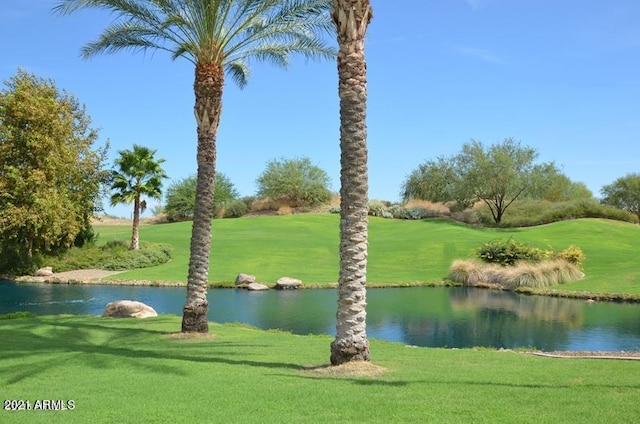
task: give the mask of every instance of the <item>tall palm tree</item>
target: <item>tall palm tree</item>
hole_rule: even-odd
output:
[[[192,232],[186,303],[183,311],[182,332],[208,332],[207,314],[208,310],[207,290],[215,177],[216,137],[221,112],[223,88],[226,74],[242,87],[246,84],[249,71],[249,60],[267,61],[285,67],[291,54],[300,54],[308,58],[322,57],[329,58],[335,55],[334,49],[328,46],[321,35],[333,30],[329,13],[331,0],[61,0],[54,10],[66,14],[85,8],[104,9],[113,12],[116,19],[97,40],[86,45],[82,51],[85,57],[104,52],[116,52],[124,49],[143,50],[153,49],[168,51],[174,59],[181,57],[195,64],[195,116],[197,124],[197,190]]]
[[[146,207],[146,201],[141,198],[144,196],[157,199],[161,198],[162,179],[168,178],[160,165],[166,160],[154,157],[156,151],[143,146],[134,145],[132,150],[125,150],[119,151],[119,156],[114,162],[117,168],[112,171],[112,180],[111,189],[115,191],[109,200],[112,206],[119,204],[134,204],[133,217],[133,225],[130,249],[139,249],[139,226],[140,214]]]
[[[369,343],[366,332],[366,271],[368,251],[368,184],[366,111],[367,91],[364,40],[367,27],[372,17],[372,11],[369,0],[334,0],[332,15],[336,27],[339,46],[338,63],[340,110],[341,181],[340,244],[340,271],[339,275],[336,338],[331,344],[331,363],[336,365],[355,360],[370,360]]]

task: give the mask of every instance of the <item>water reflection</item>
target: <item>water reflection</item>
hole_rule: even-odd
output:
[[[499,348],[534,347],[545,350],[640,350],[640,305],[604,303],[589,304],[579,300],[517,295],[513,293],[469,288],[407,288],[403,289],[370,289],[368,295],[368,333],[370,337],[420,346],[443,347],[462,347],[483,346]],[[335,290],[312,290],[251,292],[233,289],[220,289],[210,292],[210,320],[217,322],[242,322],[261,328],[280,328],[298,334],[334,334],[336,299]],[[139,300],[150,305],[160,313],[180,315],[185,301],[185,288],[24,284],[0,282],[0,314],[18,311],[32,311],[40,315],[65,313],[100,315],[108,302],[119,299]]]

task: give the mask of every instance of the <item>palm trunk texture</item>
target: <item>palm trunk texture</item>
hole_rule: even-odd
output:
[[[139,233],[140,211],[140,197],[136,196],[134,200],[133,224],[132,229],[132,235],[130,249],[133,250],[139,250]]]
[[[216,138],[222,105],[222,97],[224,74],[222,67],[216,64],[200,64],[196,65],[194,88],[195,96],[195,115],[197,123],[198,144],[197,149],[197,174],[196,199],[193,220],[187,288],[187,298],[183,311],[182,332],[193,332],[208,333],[208,309],[207,290],[209,266],[209,258],[211,246],[211,224],[213,216],[213,209],[215,178],[216,148]]]
[[[366,333],[366,271],[368,251],[368,189],[366,109],[367,94],[364,40],[367,27],[372,15],[369,0],[335,0],[332,14],[337,28],[339,47],[337,62],[339,76],[341,168],[340,258],[340,271],[339,275],[336,338],[331,344],[331,364],[336,365],[351,361],[370,361],[369,343]]]

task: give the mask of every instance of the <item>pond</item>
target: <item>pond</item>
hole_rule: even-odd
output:
[[[499,348],[535,348],[546,351],[563,350],[640,351],[640,305],[598,302],[523,295],[490,290],[457,287],[453,288],[404,288],[370,289],[368,293],[367,321],[369,337],[418,346],[458,348],[480,346]],[[220,323],[242,322],[264,329],[278,328],[298,334],[335,334],[336,291],[331,289],[251,292],[238,289],[216,289],[209,291],[210,310],[209,320]],[[19,311],[30,311],[39,315],[62,314],[78,314],[101,315],[107,303],[119,299],[139,300],[153,307],[158,313],[181,315],[185,300],[185,288],[93,285],[31,284],[0,281],[0,314]]]

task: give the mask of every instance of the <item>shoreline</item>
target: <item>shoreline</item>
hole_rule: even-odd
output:
[[[18,277],[0,276],[0,279],[4,279],[18,283],[74,284],[99,285],[160,287],[186,287],[187,283],[182,281],[134,280],[105,279],[105,277],[116,275],[125,271],[110,271],[95,269],[80,270],[56,273],[49,276],[22,276]],[[640,303],[640,294],[614,293],[596,293],[592,292],[548,289],[519,288],[512,292],[524,295],[536,295],[581,300],[592,302]],[[371,283],[366,286],[371,289],[380,288],[445,287],[457,287],[462,285],[445,282],[421,282],[397,283]],[[299,289],[337,289],[337,283],[306,283]],[[236,286],[233,282],[221,283],[213,283],[209,282],[208,289],[220,289],[245,288],[242,286]],[[496,287],[479,285],[472,287],[493,290],[503,290]],[[267,284],[268,288],[272,290],[275,284]]]

